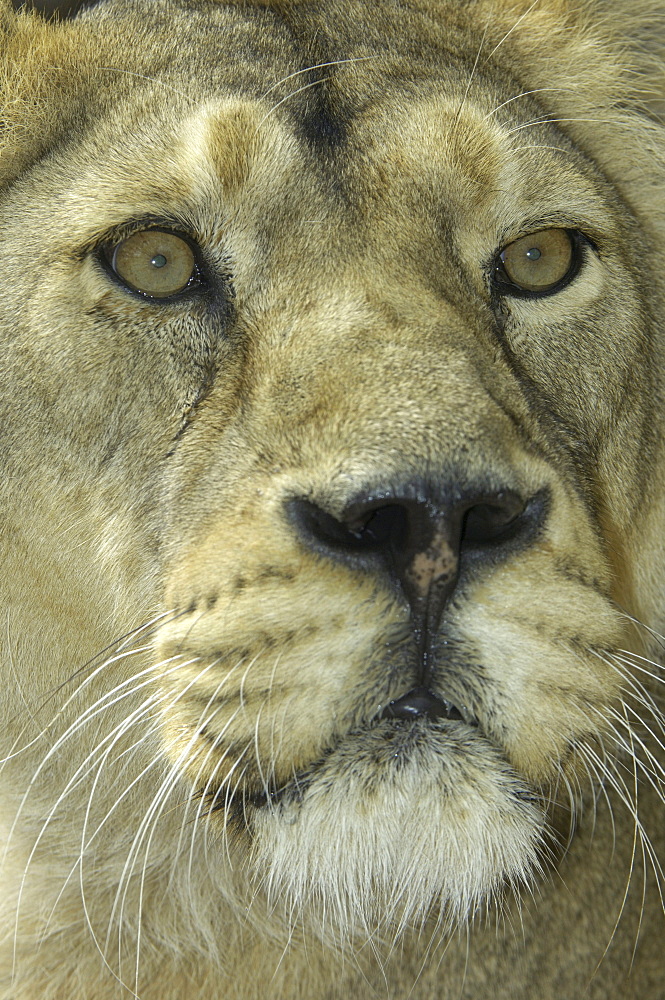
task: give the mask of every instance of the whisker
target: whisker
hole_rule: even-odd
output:
[[[458,124],[461,114],[469,94],[477,69],[479,61],[484,45],[486,36],[489,29],[490,19],[488,18],[483,32],[472,68],[468,78],[464,94],[453,120],[453,127]]]
[[[110,931],[117,911],[119,912],[118,927],[121,934],[122,918],[134,862],[148,834],[148,842],[144,856],[147,864],[148,851],[151,844],[156,822],[160,815],[172,790],[179,781],[181,767],[199,736],[199,732],[195,730],[170,766],[163,780],[148,806],[137,828],[122,870],[108,925]],[[169,709],[175,706],[204,675],[216,665],[216,660],[204,667],[180,690],[171,699],[167,706]],[[143,882],[140,882],[139,903],[142,903]],[[107,935],[105,950],[108,946],[109,933]],[[139,927],[141,908],[139,904]],[[152,824],[150,834],[146,833]],[[154,825],[152,817],[156,817]]]
[[[632,615],[623,608],[619,606],[617,606],[623,618],[631,622],[636,627],[637,631],[644,630],[653,638],[654,638],[661,647],[665,648],[665,636],[653,628],[649,626]]]
[[[121,975],[121,961],[119,955],[119,964],[117,974],[107,959],[105,951],[100,944],[91,919],[87,904],[84,877],[84,856],[94,838],[105,824],[125,796],[157,763],[161,763],[161,757],[157,754],[143,770],[139,776],[131,783],[131,787],[114,803],[87,842],[86,837],[92,803],[98,782],[103,772],[108,755],[107,753],[99,764],[88,800],[82,830],[80,855],[77,863],[79,871],[79,888],[83,912],[91,938],[106,967],[121,985],[128,988]],[[121,729],[117,736],[119,740],[132,723],[125,719],[128,724],[126,728]],[[135,746],[140,745],[144,738],[149,738],[155,734],[149,731],[142,739],[137,741]],[[137,999],[137,989],[133,993]],[[112,751],[113,745],[109,749],[108,753]]]
[[[50,728],[66,711],[73,701],[84,691],[87,684],[91,682],[112,664],[133,655],[150,650],[149,646],[138,647],[128,651],[123,649],[127,642],[144,630],[149,629],[162,619],[168,619],[170,611],[159,615],[150,621],[130,631],[108,646],[76,671],[66,680],[53,689],[51,693],[35,710],[37,714],[69,684],[79,675],[90,668],[102,656],[112,650],[119,655],[107,658],[81,683],[59,708],[52,718],[33,739],[18,750],[14,750],[8,755],[0,760],[0,766],[23,753],[44,737]],[[181,611],[167,622],[161,621],[160,625],[169,624],[182,614]]]
[[[210,758],[218,749],[218,743],[235,720],[240,710],[238,707],[233,713],[231,717],[223,727],[220,733],[216,735],[215,742],[209,749],[199,767],[197,773],[191,781],[191,791],[183,810],[182,821],[174,855],[174,859],[169,880],[170,884],[174,880],[176,867],[180,858],[185,828],[188,822],[187,813],[187,808],[197,794],[197,789],[199,777],[203,772]],[[203,717],[209,706],[218,698],[220,693],[244,661],[240,660],[223,677],[215,689],[201,715],[196,728],[200,730],[206,727],[213,718],[216,712],[207,720],[203,721]],[[194,819],[194,824],[198,821],[200,815],[201,803]],[[206,795],[201,795],[202,802]],[[210,784],[210,778],[206,786]]]
[[[624,667],[632,667],[631,663],[627,663],[615,654],[608,654],[602,655],[597,651],[592,652],[597,656],[620,676],[623,682],[624,693],[632,698],[650,714],[660,731],[665,735],[665,718],[652,696],[642,683]]]
[[[549,124],[578,123],[588,123],[632,129],[636,130],[641,133],[645,132],[643,124],[624,119],[575,117],[546,117],[544,116],[516,126],[506,130],[506,134],[510,135],[523,130],[540,125]]]
[[[67,742],[92,719],[106,711],[108,707],[123,699],[132,695],[146,685],[148,681],[132,687],[133,678],[129,678],[118,688],[128,685],[127,690],[121,695],[106,703],[106,694],[96,702],[70,725],[42,759],[33,774],[18,807],[13,821],[8,831],[2,860],[4,864],[15,831],[29,797],[34,788],[39,777],[49,762]],[[113,731],[101,743],[96,745],[94,749],[77,769],[68,782],[63,795],[67,794],[80,783],[78,776],[83,772],[88,761],[112,735]]]
[[[519,26],[537,5],[540,0],[533,0],[533,2],[529,7],[516,21],[487,56],[484,61],[485,66],[486,65],[499,48],[506,42],[509,37]]]
[[[491,116],[495,114],[504,107],[519,99],[540,93],[552,92],[561,93],[574,93],[573,88],[548,87],[538,88],[522,92],[504,101],[498,105],[482,119],[485,123]]]
[[[259,100],[263,100],[273,91],[285,83],[299,76],[313,71],[318,69],[371,60],[375,60],[377,57],[373,55],[354,57],[337,60],[332,60],[311,65],[299,70],[293,72],[281,78],[260,95]]]
[[[128,730],[129,726],[140,720],[142,712],[129,721],[127,728],[118,727],[117,737],[105,752],[99,764],[90,794],[82,828],[81,843],[81,851],[74,865],[70,870],[56,899],[45,925],[45,932],[49,926],[68,883],[79,866],[84,854],[87,853],[100,832],[111,818],[116,810],[155,765],[161,762],[161,758],[159,754],[154,755],[152,759],[140,773],[127,785],[122,793],[117,797],[93,832],[87,837],[87,829],[91,803],[95,793],[96,787],[108,757],[117,743]],[[116,758],[135,753],[143,744],[155,736],[157,729],[149,729]],[[155,701],[150,704],[146,703],[142,708],[148,718],[151,707],[159,702]]]
[[[287,95],[271,107],[258,124],[254,133],[254,136],[258,135],[260,129],[268,118],[282,105],[298,94],[312,87],[328,81],[330,77],[324,77],[310,82],[292,91]]]
[[[130,718],[126,718],[105,737],[101,744],[97,744],[82,762],[71,777],[51,808],[35,840],[25,865],[19,888],[15,913],[14,946],[14,961],[15,963],[19,920],[22,901],[28,874],[32,862],[50,823],[60,806],[75,787],[79,785],[89,771],[89,763],[95,757],[106,742],[111,741],[112,745],[122,734],[130,724]],[[145,711],[146,707],[145,703],[135,710],[132,716],[139,718]],[[12,832],[16,823],[16,819],[12,827]],[[38,769],[42,769],[43,762]],[[25,796],[21,804],[25,801]],[[8,842],[11,838],[11,833]]]
[[[42,759],[34,772],[18,807],[17,812],[8,833],[3,857],[5,861],[8,848],[27,801],[39,777],[49,762],[71,738],[93,719],[106,712],[108,708],[129,697],[153,682],[153,678],[149,677],[139,684],[135,683],[137,677],[147,674],[151,674],[163,665],[149,667],[138,675],[127,679],[113,689],[111,693],[106,693],[75,719],[53,745]],[[179,670],[193,661],[187,661],[183,663],[177,663],[166,672],[162,672],[162,676]],[[81,770],[80,766],[68,784],[68,788]],[[179,657],[172,657],[167,663]],[[122,694],[116,693],[123,688]],[[99,743],[93,752],[99,749]],[[106,742],[107,736],[102,742]]]
[[[624,782],[618,775],[614,776],[606,764],[605,766],[588,744],[582,748],[597,765],[604,777],[614,789],[626,806],[633,820],[633,835],[629,870],[618,914],[605,949],[596,966],[595,973],[599,969],[607,954],[617,934],[619,925],[627,904],[637,847],[639,820],[636,807]]]
[[[614,658],[628,665],[633,669],[639,670],[658,683],[665,684],[665,676],[661,676],[663,673],[663,666],[657,662],[641,655],[623,650],[619,650],[614,654]],[[659,674],[642,666],[643,663],[656,668]]]

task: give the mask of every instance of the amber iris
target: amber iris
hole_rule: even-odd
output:
[[[572,236],[567,230],[553,228],[539,231],[519,239],[508,245],[500,254],[500,260],[507,279],[521,290],[532,292],[544,292],[555,289],[571,272],[574,262],[574,245]]]
[[[116,274],[131,290],[156,298],[165,298],[178,294],[189,286],[196,273],[196,259],[193,250],[188,241],[172,232],[155,229],[137,231],[117,245],[113,252],[111,264]]]

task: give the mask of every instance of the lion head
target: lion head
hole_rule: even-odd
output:
[[[152,969],[179,968],[194,951],[233,970],[239,914],[253,940],[308,935],[343,949],[406,939],[432,925],[441,939],[535,887],[566,846],[575,857],[577,816],[602,795],[624,805],[603,811],[619,827],[618,843],[659,851],[637,810],[637,781],[660,785],[663,759],[651,743],[663,719],[649,680],[662,618],[663,131],[647,101],[657,82],[641,6],[514,2],[312,3],[109,0],[64,23],[2,9],[5,128],[0,140],[1,400],[3,759],[0,823],[5,830],[7,949],[5,996],[112,997],[128,963],[139,970],[130,996],[185,996]],[[37,939],[51,959],[47,978],[29,964]],[[60,950],[66,933],[80,970],[78,980]],[[248,970],[239,997],[265,996]],[[198,981],[193,997],[213,997],[209,970]]]

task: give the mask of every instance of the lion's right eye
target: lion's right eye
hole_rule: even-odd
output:
[[[156,299],[169,298],[199,284],[199,274],[195,252],[191,244],[182,236],[167,230],[153,228],[135,232],[112,248],[109,257],[110,266],[121,281],[131,290]]]

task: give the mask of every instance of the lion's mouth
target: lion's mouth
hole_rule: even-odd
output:
[[[465,706],[459,707],[452,702],[435,694],[429,689],[423,686],[414,688],[400,698],[393,700],[380,712],[379,719],[393,719],[412,720],[418,718],[426,718],[434,721],[444,719],[464,722],[469,725],[478,725],[477,720],[471,711]]]
[[[419,687],[413,689],[401,698],[391,702],[367,725],[347,735],[350,741],[365,735],[375,741],[375,764],[384,765],[399,758],[404,764],[414,753],[421,757],[432,737],[438,742],[445,733],[455,734],[455,744],[466,729],[466,737],[462,737],[463,741],[476,735],[468,729],[479,729],[478,719],[467,709],[463,711],[451,702],[434,694],[426,688]],[[306,768],[296,773],[286,782],[252,790],[245,788],[242,809],[244,814],[248,804],[258,809],[277,807],[286,802],[295,804],[305,796],[312,782],[327,764],[330,757],[340,752],[345,755],[342,740]]]

